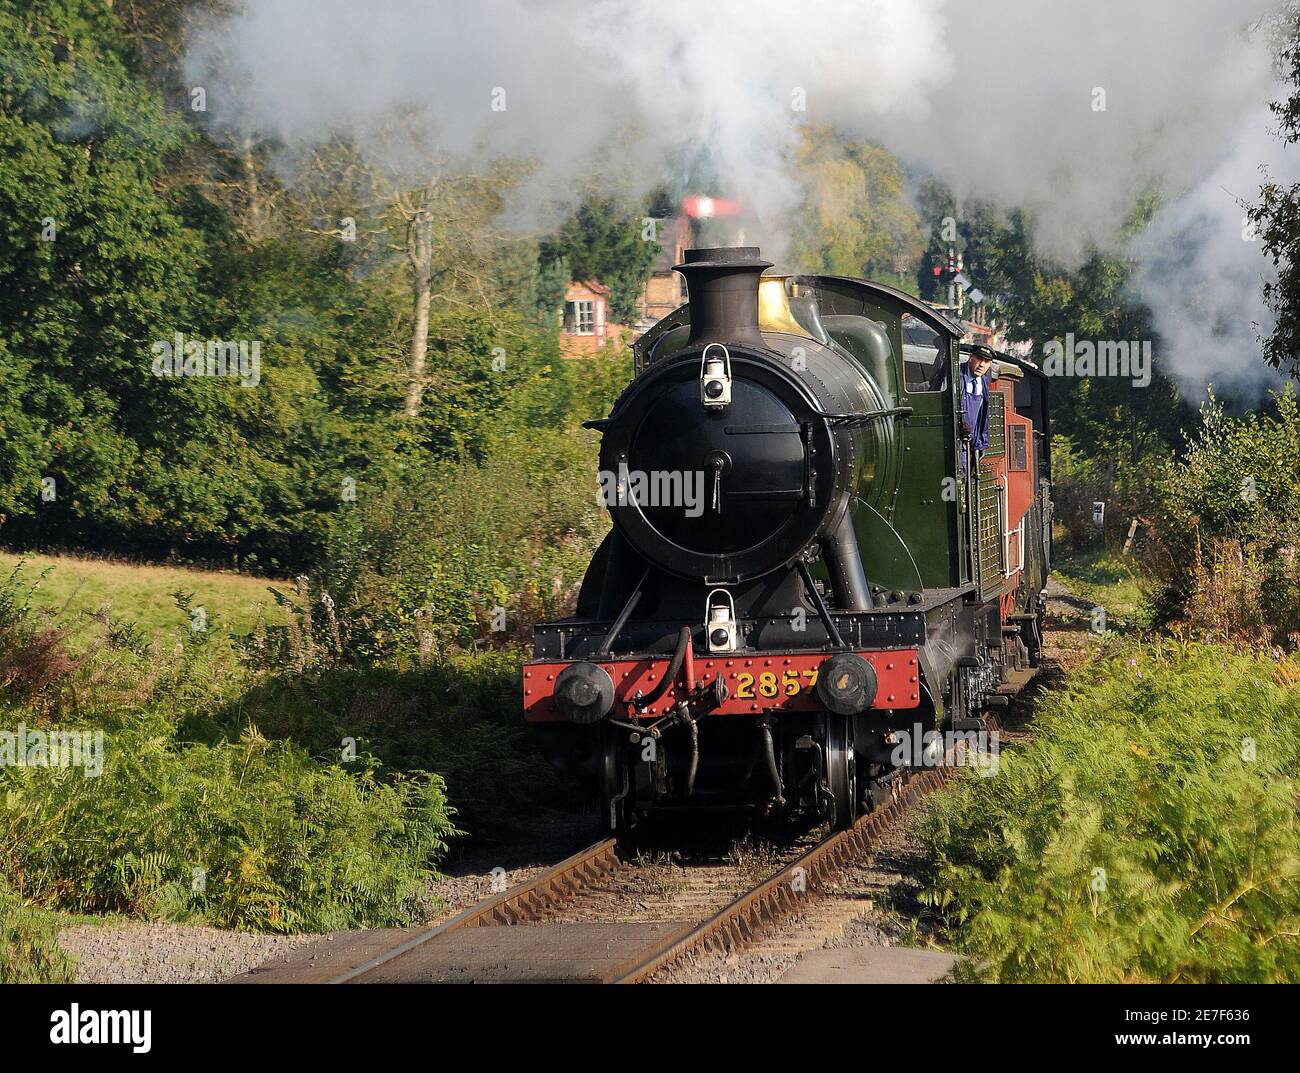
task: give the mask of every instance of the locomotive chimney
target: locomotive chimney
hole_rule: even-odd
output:
[[[692,248],[685,251],[685,262],[674,267],[686,278],[690,308],[690,344],[716,342],[761,345],[759,326],[759,277],[772,263],[759,258],[759,247]]]

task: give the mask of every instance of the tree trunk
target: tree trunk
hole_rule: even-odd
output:
[[[263,207],[261,201],[256,163],[253,154],[253,143],[251,137],[246,137],[242,140],[240,159],[248,205],[248,218],[249,238],[255,242],[261,242],[264,233]]]
[[[432,220],[427,197],[408,222],[407,255],[412,268],[413,302],[413,323],[408,366],[408,379],[404,411],[409,419],[419,415],[425,385],[431,297]]]
[[[420,411],[424,386],[427,354],[431,289],[426,275],[422,280],[417,280],[415,285],[413,326],[409,357],[409,376],[405,401],[405,413],[407,417],[417,417]]]

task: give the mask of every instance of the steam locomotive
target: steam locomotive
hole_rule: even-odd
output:
[[[574,615],[534,626],[534,656],[522,669],[523,709],[550,761],[590,787],[608,830],[626,833],[650,815],[678,810],[733,809],[842,828],[896,792],[907,769],[939,762],[950,737],[979,730],[983,711],[1002,704],[1038,663],[1051,550],[1050,441],[1047,380],[1032,363],[994,352],[987,449],[971,451],[960,420],[961,327],[939,311],[894,288],[856,278],[771,274],[755,246],[688,250],[681,266],[689,301],[646,332],[634,346],[635,375],[607,417],[587,424],[601,432],[601,485],[614,524],[584,575]]]

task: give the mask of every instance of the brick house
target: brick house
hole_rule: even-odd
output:
[[[656,235],[660,248],[653,264],[639,306],[641,318],[638,327],[644,329],[668,314],[686,301],[685,279],[673,271],[673,266],[683,262],[685,249],[691,244],[691,228],[689,219],[685,215],[656,219]]]
[[[684,251],[691,243],[691,222],[684,215],[657,219],[656,236],[659,247],[644,289],[637,303],[639,318],[635,328],[615,323],[610,319],[609,308],[610,288],[596,280],[572,281],[566,291],[560,338],[561,353],[568,357],[587,356],[607,344],[629,341],[686,301],[685,280],[673,271],[673,266],[684,261]]]
[[[561,352],[566,356],[579,356],[593,353],[608,342],[618,342],[624,327],[610,322],[609,311],[610,287],[593,280],[571,282],[566,292],[560,338]]]

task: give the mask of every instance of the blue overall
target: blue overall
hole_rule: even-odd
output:
[[[988,448],[988,397],[990,386],[989,374],[977,377],[971,373],[968,362],[963,362],[960,369],[961,413],[962,428],[966,438],[962,446],[962,473],[968,472],[968,448],[978,452]]]

